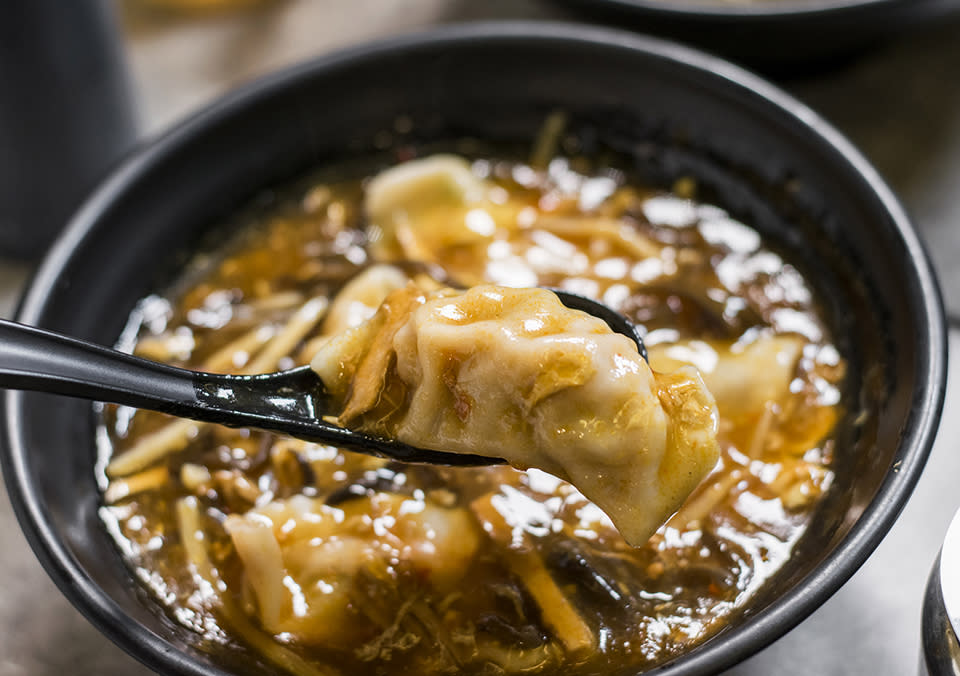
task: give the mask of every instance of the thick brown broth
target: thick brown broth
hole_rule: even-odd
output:
[[[683,179],[668,193],[636,187],[621,171],[558,157],[542,170],[511,161],[477,159],[473,173],[497,184],[496,198],[477,219],[524,223],[467,244],[428,247],[429,265],[401,265],[410,275],[446,276],[459,282],[559,286],[600,299],[644,326],[652,366],[733,361],[732,369],[717,368],[722,456],[714,472],[645,547],[629,548],[601,512],[567,484],[543,472],[496,467],[463,469],[409,466],[261,433],[174,421],[159,414],[107,406],[102,419],[103,519],[133,570],[178,623],[198,632],[198,643],[242,671],[237,654],[249,654],[294,673],[555,673],[586,674],[637,671],[668,661],[717,632],[784,565],[833,481],[831,433],[837,418],[844,367],[805,280],[751,229],[695,199],[696,185]],[[325,311],[346,283],[380,260],[419,257],[408,242],[386,248],[364,219],[362,180],[299,187],[294,197],[255,209],[248,228],[217,255],[198,259],[173,293],[145,298],[130,320],[136,353],[170,363],[225,372],[268,371],[308,363],[325,330]],[[224,523],[240,514],[275,525],[283,543],[286,574],[274,620],[257,603]],[[795,355],[783,368],[768,368],[763,345],[786,345],[774,359]],[[330,543],[349,548],[337,559]]]

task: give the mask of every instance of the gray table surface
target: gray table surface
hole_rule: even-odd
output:
[[[878,168],[902,199],[928,244],[940,276],[949,313],[960,318],[960,266],[953,264],[960,250],[960,22],[950,21],[913,33],[834,72],[783,85],[845,132]],[[533,0],[290,0],[273,2],[258,12],[216,16],[190,21],[179,19],[147,20],[135,14],[127,16],[128,53],[145,132],[156,133],[224,91],[255,76],[340,46],[440,23],[473,19],[559,17],[561,13]],[[960,506],[960,457],[955,440],[960,436],[960,365],[952,365],[944,417],[928,467],[899,521],[864,567],[821,609],[776,643],[733,670],[727,676],[796,675],[804,674],[866,676],[914,674],[918,658],[920,607],[925,580],[954,511]],[[151,673],[100,635],[64,600],[37,563],[19,530],[7,500],[0,496],[0,676],[60,676],[64,674],[135,675]],[[10,316],[29,269],[12,261],[0,261],[0,316]],[[951,332],[951,352],[960,349],[960,331]]]

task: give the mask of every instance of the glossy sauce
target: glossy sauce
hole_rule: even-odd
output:
[[[159,414],[107,407],[102,417],[100,479],[106,491],[101,516],[133,570],[176,622],[197,632],[199,644],[240,673],[257,671],[247,655],[295,673],[597,673],[644,668],[668,661],[714,634],[783,566],[833,480],[831,434],[838,416],[844,366],[803,277],[750,228],[694,198],[696,185],[684,179],[669,194],[632,185],[623,172],[559,157],[542,169],[504,160],[476,159],[472,171],[498,185],[500,203],[467,216],[485,233],[510,204],[512,217],[532,224],[496,241],[441,250],[427,266],[412,266],[410,275],[431,272],[463,282],[556,286],[600,299],[644,327],[654,369],[657,355],[710,367],[715,362],[778,335],[798,346],[779,397],[721,409],[721,461],[679,512],[642,548],[628,547],[603,513],[567,484],[545,473],[498,467],[462,469],[408,466],[260,433],[175,422]],[[256,366],[266,371],[308,363],[323,328],[323,311],[345,283],[383,256],[363,219],[363,181],[313,182],[252,209],[245,231],[215,254],[199,257],[171,292],[145,299],[131,318],[126,340],[141,355],[191,367],[236,372]],[[298,513],[330,511],[361,554],[317,583],[328,586],[334,621],[317,609],[324,596],[303,592],[294,573],[284,577],[293,630],[276,632],[265,627],[225,524],[243,513],[286,523],[291,542],[308,532]],[[179,449],[124,476],[106,477],[106,464],[158,430],[169,430]],[[285,330],[293,342],[283,353],[256,361]],[[403,537],[423,538],[433,555],[419,560]],[[749,372],[744,375],[762,393],[770,368]],[[417,535],[394,536],[406,518]],[[444,525],[457,529],[458,537],[444,538]]]

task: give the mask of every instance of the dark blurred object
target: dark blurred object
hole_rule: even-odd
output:
[[[91,187],[132,143],[136,134],[129,89],[111,3],[107,0],[6,0],[0,4],[0,194],[0,254],[30,259],[40,256]]]
[[[950,526],[940,553],[935,563],[929,579],[925,595],[922,618],[922,638],[920,676],[960,676],[960,644],[957,633],[960,622],[960,512],[958,512]]]
[[[667,36],[700,46],[769,74],[780,75],[800,75],[839,64],[874,44],[925,21],[960,10],[960,0],[548,0],[554,4],[569,6],[585,18],[614,22],[619,26]]]

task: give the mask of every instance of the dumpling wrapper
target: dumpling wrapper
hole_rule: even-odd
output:
[[[540,289],[516,289],[487,285],[461,292],[445,289],[426,294],[411,284],[391,294],[370,321],[334,337],[320,350],[312,364],[329,391],[344,403],[340,423],[424,448],[501,457],[520,469],[536,467],[568,481],[606,512],[628,543],[641,545],[681,504],[718,461],[716,404],[696,370],[688,366],[670,374],[653,373],[629,338],[613,332],[603,320],[565,307],[553,293]]]

